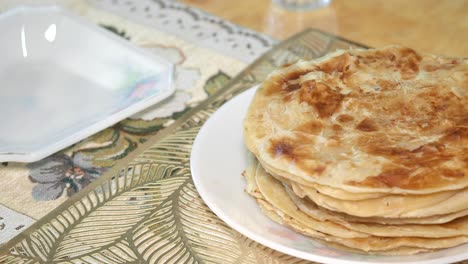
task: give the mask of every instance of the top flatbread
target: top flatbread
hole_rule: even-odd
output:
[[[423,194],[468,188],[468,60],[447,58],[421,54],[407,48],[397,47],[388,47],[383,49],[338,51],[316,61],[301,61],[273,72],[262,84],[251,103],[244,125],[244,134],[246,145],[271,172],[297,182],[309,182],[341,189],[351,192],[362,192]]]

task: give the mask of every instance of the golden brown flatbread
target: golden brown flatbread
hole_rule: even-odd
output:
[[[312,201],[307,198],[301,198],[294,193],[290,188],[286,188],[291,198],[297,206],[304,212],[308,214],[312,214],[316,215],[318,210],[324,214],[333,216],[337,217],[343,221],[359,223],[372,223],[384,225],[405,225],[412,224],[423,225],[444,224],[460,218],[466,218],[468,215],[468,210],[465,210],[454,213],[448,214],[440,214],[434,215],[427,217],[408,217],[406,218],[402,217],[396,218],[374,217],[359,217],[339,212],[328,210],[325,208],[319,206]]]
[[[275,71],[261,84],[249,108],[244,125],[244,135],[246,144],[269,172],[299,183],[303,181],[355,193],[429,194],[444,191],[468,188],[468,60],[442,57],[418,53],[408,48],[398,47],[387,47],[380,49],[338,51],[318,60],[302,61]]]
[[[420,218],[443,214],[452,214],[468,210],[468,203],[466,199],[468,196],[468,188],[456,191],[447,191],[430,194],[418,195],[409,195],[387,194],[376,198],[344,200],[346,199],[338,199],[322,193],[316,189],[309,186],[303,186],[275,174],[274,177],[291,186],[295,194],[302,198],[307,197],[320,206],[330,210],[344,213],[350,215],[360,217],[406,218]]]
[[[255,177],[257,185],[264,198],[275,207],[307,226],[311,225],[314,228],[321,227],[324,223],[328,226],[322,232],[330,234],[327,230],[335,225],[351,230],[374,236],[387,237],[425,237],[432,238],[451,237],[463,235],[468,237],[468,217],[460,218],[452,222],[443,224],[423,225],[414,224],[398,225],[384,225],[376,223],[359,223],[353,222],[346,218],[331,214],[323,210],[319,210],[319,207],[314,208],[311,203],[301,203],[301,199],[294,195],[292,191],[288,192],[288,187],[283,186],[283,184],[270,175],[258,164]],[[363,235],[359,237],[367,237]]]
[[[248,193],[255,197],[260,206],[269,217],[281,224],[286,225],[303,234],[318,239],[341,245],[345,247],[361,250],[375,254],[392,255],[411,254],[459,245],[468,241],[468,237],[462,235],[440,238],[412,237],[407,237],[403,236],[399,237],[372,236],[358,237],[344,237],[331,235],[323,225],[330,227],[330,220],[320,221],[314,220],[312,225],[309,219],[302,215],[302,217],[290,198],[282,192],[286,192],[280,182],[275,179],[258,166],[256,171],[250,169],[245,175],[249,187]]]
[[[468,242],[468,59],[443,57],[418,53],[411,49],[392,45],[381,49],[337,51],[314,61],[301,61],[281,68],[271,73],[256,92],[244,122],[244,138],[246,146],[252,153],[252,165],[245,174],[247,184],[246,191],[255,198],[260,207],[270,218],[303,234],[341,249],[387,255],[405,255],[451,247]]]

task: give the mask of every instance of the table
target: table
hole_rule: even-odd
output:
[[[316,28],[374,47],[395,44],[407,46],[420,51],[449,56],[468,56],[468,1],[462,0],[441,1],[437,0],[415,0],[411,1],[401,0],[333,0],[329,7],[308,12],[290,12],[281,9],[272,4],[270,0],[258,0],[254,1],[244,0],[231,1],[227,0],[183,0],[183,2],[224,18],[235,23],[275,37],[279,39],[284,39],[308,27]]]
[[[209,246],[220,248],[228,244],[238,249],[215,256],[198,240],[207,241],[196,229],[185,230],[180,222],[165,221],[187,236],[175,244],[183,251],[183,243],[195,239],[198,244],[190,248],[202,259],[221,257],[239,257],[254,262],[256,258],[261,258],[301,263],[299,260],[279,254],[251,241],[228,227],[209,210],[198,195],[190,178],[189,159],[191,145],[198,130],[211,113],[237,93],[256,84],[275,67],[286,61],[300,58],[313,58],[335,49],[358,45],[313,30],[297,37],[304,43],[313,42],[313,46],[300,48],[296,42],[287,42],[268,52],[278,41],[268,35],[282,39],[303,29],[305,24],[295,23],[291,18],[297,17],[297,13],[290,13],[271,7],[273,11],[287,18],[290,25],[273,24],[283,20],[254,12],[250,15],[252,22],[251,27],[267,34],[259,33],[171,0],[146,1],[126,0],[104,0],[84,2],[79,0],[64,0],[59,3],[151,52],[167,56],[176,66],[177,100],[165,106],[171,112],[164,114],[152,109],[128,119],[35,164],[0,164],[0,244],[7,243],[0,251],[0,261],[23,262],[47,262],[67,259],[71,260],[114,263],[116,258],[125,261],[148,261],[165,259],[160,250],[167,238],[146,236],[147,232],[164,233],[167,226],[153,223],[165,217],[173,203],[181,203],[180,209],[200,213],[194,221],[199,224],[197,228],[211,228],[226,240],[220,246],[214,239]],[[247,14],[244,10],[226,5],[223,10],[218,2],[189,1],[189,4],[212,11],[229,19],[229,14]],[[321,13],[327,14],[330,8],[302,15],[318,20]],[[267,19],[268,28],[258,28],[257,18]],[[240,5],[252,11],[252,3],[240,1]],[[54,175],[40,176],[52,167],[56,168]],[[270,3],[259,1],[253,8],[260,8]],[[236,21],[234,16],[235,23],[243,24],[250,20],[239,17],[242,21]],[[134,214],[123,214],[121,210],[133,210]],[[323,31],[334,31],[325,27],[333,24],[324,24]],[[5,1],[0,7],[0,11],[8,7]],[[368,43],[356,37],[357,42]],[[122,223],[116,228],[115,221]],[[13,6],[17,1],[10,1]]]

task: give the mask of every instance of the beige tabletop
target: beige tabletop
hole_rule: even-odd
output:
[[[468,57],[468,0],[334,0],[330,6],[313,11],[305,12],[294,12],[281,9],[267,0],[182,0],[186,3],[241,25],[280,39],[284,39],[306,28],[311,27],[335,34],[370,46],[377,47],[393,44],[398,44],[410,47],[422,52],[428,52],[441,55],[452,56]]]

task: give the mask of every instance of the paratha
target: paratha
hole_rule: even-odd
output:
[[[456,191],[452,190],[430,194],[418,195],[412,195],[386,194],[376,198],[362,199],[351,199],[349,200],[336,198],[323,193],[317,189],[307,186],[303,186],[277,175],[272,175],[277,179],[290,185],[295,194],[302,198],[307,197],[319,205],[333,211],[342,212],[351,215],[361,217],[407,218],[418,218],[436,215],[459,213],[457,212],[468,210],[468,203],[466,198],[468,197],[468,188]],[[362,193],[369,197],[369,193]]]
[[[270,218],[303,234],[345,250],[360,250],[373,254],[396,255],[414,254],[468,243],[468,59],[443,57],[419,53],[409,48],[392,46],[379,49],[361,50],[341,50],[312,61],[302,61],[279,68],[267,77],[256,92],[244,121],[244,142],[256,158],[245,174],[247,183],[246,191],[255,198],[260,207]]]
[[[316,222],[315,225],[309,225],[288,214],[292,212],[291,205],[280,204],[278,208],[276,204],[272,204],[264,195],[258,183],[266,179],[267,180],[277,181],[266,173],[258,173],[252,174],[252,170],[248,170],[251,172],[245,174],[249,186],[248,191],[252,196],[256,198],[259,205],[270,218],[281,224],[290,226],[295,230],[308,236],[321,240],[342,245],[346,247],[360,250],[375,254],[391,255],[412,254],[443,248],[455,246],[467,242],[468,236],[456,236],[444,238],[401,237],[387,237],[371,236],[356,238],[346,238],[334,236],[317,230],[323,222]]]
[[[316,192],[308,192],[307,197],[320,206],[330,210],[340,212],[359,217],[375,217],[398,218],[408,218],[427,217],[435,215],[457,213],[468,209],[468,188],[457,192],[449,191],[423,195],[413,195],[409,197],[401,195],[390,195],[378,198],[364,200],[352,201],[338,199]],[[302,193],[298,185],[292,185],[293,189],[295,193]]]
[[[315,211],[310,204],[302,204],[297,202],[299,197],[295,197],[293,193],[288,191],[288,187],[284,187],[280,182],[270,175],[258,164],[255,177],[257,185],[265,200],[293,218],[305,225],[314,228],[325,223],[329,226],[332,223],[350,230],[363,233],[374,236],[387,237],[425,237],[432,238],[451,237],[463,235],[468,237],[468,217],[460,218],[452,222],[444,224],[422,225],[415,224],[397,225],[384,225],[376,223],[359,223],[353,222],[346,218],[331,214],[323,210],[316,210],[320,208],[318,206]],[[303,215],[311,216],[308,218]]]
[[[465,210],[454,213],[446,214],[438,214],[426,217],[402,217],[396,218],[374,217],[359,217],[339,212],[328,210],[319,206],[312,201],[306,198],[299,198],[290,188],[286,188],[289,195],[297,207],[307,214],[320,215],[324,215],[324,217],[328,217],[333,216],[333,220],[336,217],[342,221],[346,221],[358,223],[373,223],[385,225],[405,225],[412,224],[425,225],[442,224],[450,222],[456,219],[468,216],[468,210]]]
[[[393,46],[380,49],[338,51],[315,61],[301,61],[275,71],[261,84],[249,108],[244,124],[244,138],[247,146],[270,172],[296,182],[304,181],[356,193],[426,194],[468,188],[468,59],[447,58],[425,54],[420,54],[409,48]]]

